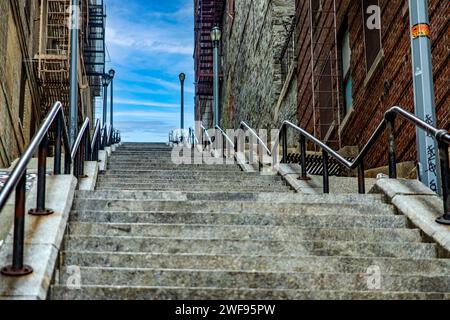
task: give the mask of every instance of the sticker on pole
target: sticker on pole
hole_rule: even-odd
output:
[[[430,26],[427,24],[418,24],[412,27],[412,35],[413,39],[415,39],[421,37],[430,37]]]

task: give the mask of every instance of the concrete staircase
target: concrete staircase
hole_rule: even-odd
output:
[[[450,299],[450,259],[438,259],[438,249],[435,244],[424,243],[419,230],[410,228],[406,217],[397,215],[393,207],[385,203],[380,195],[318,195],[296,194],[277,176],[264,176],[242,172],[237,165],[172,165],[170,148],[158,144],[124,144],[112,156],[108,171],[99,177],[97,192],[77,192],[55,279],[49,297],[53,299]],[[74,270],[78,270],[81,286],[73,288]]]

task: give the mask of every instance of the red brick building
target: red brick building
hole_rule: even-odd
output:
[[[401,0],[296,0],[297,19],[296,34],[298,65],[297,71],[298,81],[298,120],[300,125],[337,149],[346,146],[357,146],[361,148],[367,141],[382,119],[386,110],[395,105],[414,111],[412,68],[408,1]],[[450,22],[448,1],[429,0],[429,11],[430,19],[437,116],[438,127],[450,129],[450,105],[449,101],[450,79]],[[415,137],[415,128],[398,121],[397,126],[399,130],[397,153],[399,161],[416,160]],[[382,140],[376,145],[367,158],[367,166],[374,167],[387,165],[387,142]],[[381,29],[372,29],[366,24],[371,15],[365,14],[369,6],[378,5],[381,9]]]

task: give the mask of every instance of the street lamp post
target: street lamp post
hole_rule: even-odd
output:
[[[219,48],[221,37],[221,30],[217,26],[212,29],[211,34],[211,39],[213,42],[213,52],[214,84],[213,89],[214,89],[213,93],[214,99],[214,110],[213,114],[214,120],[213,122],[215,127],[219,125]]]
[[[113,123],[114,118],[113,115],[113,82],[115,75],[115,71],[114,69],[110,69],[108,73],[110,80],[111,87],[110,92],[110,122],[111,130],[114,128]]]
[[[181,129],[183,133],[184,127],[184,82],[186,78],[186,76],[184,73],[180,73],[179,78],[181,86]]]
[[[104,94],[102,95],[104,96],[103,103],[103,126],[105,126],[107,122],[107,106],[108,92],[108,88],[109,84],[111,81],[109,74],[104,74],[102,80]]]
[[[71,13],[70,20],[71,43],[70,64],[70,81],[70,110],[69,133],[69,138],[70,144],[72,147],[75,142],[77,136],[78,126],[78,52],[79,18],[79,0],[71,0]]]

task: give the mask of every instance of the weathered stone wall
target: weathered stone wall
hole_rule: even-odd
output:
[[[254,128],[273,128],[279,126],[275,121],[276,106],[283,86],[279,59],[292,19],[295,14],[295,0],[248,0],[246,1],[235,1],[235,8],[234,13],[229,11],[230,5],[226,3],[228,10],[224,13],[222,47],[222,70],[223,74],[221,103],[222,107],[222,126],[226,128],[236,128],[241,121],[245,121]]]
[[[0,167],[7,167],[13,160],[19,156],[28,143],[33,132],[32,128],[37,125],[32,115],[38,105],[38,95],[36,79],[31,58],[33,54],[33,34],[38,31],[34,29],[37,16],[37,1],[19,0],[0,1],[0,55]],[[22,73],[26,74],[24,98],[23,122],[19,118],[20,93]],[[27,15],[25,8],[27,2],[29,6]]]

